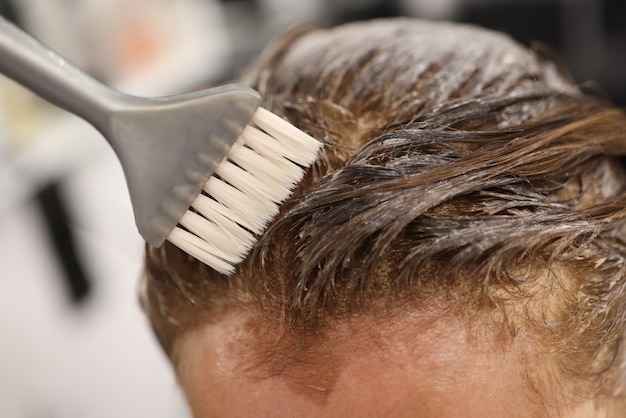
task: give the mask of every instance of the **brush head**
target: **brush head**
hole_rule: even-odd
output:
[[[316,160],[321,143],[265,109],[259,108],[227,155],[217,167],[214,174],[204,185],[202,192],[193,202],[190,208],[179,220],[179,225],[172,230],[167,239],[187,253],[223,274],[232,274],[237,266],[246,256],[272,219],[278,214],[280,206],[290,195],[293,188],[303,178],[305,169]]]
[[[123,167],[139,232],[150,245],[160,247],[228,153],[258,109],[261,98],[256,91],[241,86],[229,85],[212,89],[163,98],[141,98],[123,95],[116,96],[109,118],[99,127],[113,147]]]

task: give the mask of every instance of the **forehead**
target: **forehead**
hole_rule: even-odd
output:
[[[393,323],[360,319],[337,326],[323,342],[324,348],[308,353],[319,354],[319,360],[310,355],[291,360],[283,370],[270,374],[262,371],[262,358],[258,357],[250,344],[256,337],[250,334],[243,318],[232,317],[187,334],[178,346],[178,373],[192,409],[200,417],[238,416],[253,413],[259,416],[391,416],[449,417],[468,416],[542,416],[545,412],[528,379],[528,362],[537,362],[530,354],[530,342],[521,336],[506,344],[494,332],[471,336],[463,321],[428,313],[398,316]]]

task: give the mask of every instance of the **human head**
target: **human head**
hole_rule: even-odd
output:
[[[339,28],[295,33],[278,40],[241,79],[262,93],[264,106],[325,143],[322,154],[246,260],[231,277],[221,276],[168,244],[160,249],[148,247],[143,304],[159,339],[172,360],[196,416],[210,416],[224,406],[243,414],[338,416],[369,414],[428,416],[561,416],[612,413],[622,407],[626,380],[622,339],[626,315],[624,217],[626,213],[626,173],[619,160],[626,150],[626,116],[602,99],[583,93],[553,62],[497,33],[463,25],[398,19],[350,24]]]

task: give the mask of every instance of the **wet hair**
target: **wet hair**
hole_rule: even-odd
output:
[[[161,342],[168,353],[180,334],[236,310],[257,311],[268,328],[278,328],[295,338],[314,338],[334,322],[353,315],[418,310],[443,301],[453,314],[487,326],[501,326],[512,339],[520,329],[530,330],[545,353],[555,354],[562,374],[588,382],[593,393],[623,396],[626,364],[622,345],[626,315],[625,171],[620,160],[626,149],[626,116],[605,99],[583,92],[560,67],[538,52],[524,48],[504,35],[471,26],[406,19],[395,19],[350,24],[333,29],[296,32],[277,40],[240,80],[261,91],[264,106],[325,143],[323,153],[233,277],[223,277],[170,245],[146,248],[146,274],[143,305]]]

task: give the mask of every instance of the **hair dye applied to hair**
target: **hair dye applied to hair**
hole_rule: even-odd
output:
[[[258,314],[257,328],[285,334],[293,347],[314,346],[334,324],[359,315],[373,315],[383,320],[401,312],[441,305],[473,327],[501,328],[504,342],[522,332],[533,336],[537,350],[554,359],[560,374],[579,385],[581,396],[625,396],[626,360],[621,346],[626,318],[626,173],[620,160],[626,151],[626,116],[605,100],[582,92],[554,63],[503,35],[470,26],[402,19],[349,24],[335,29],[295,33],[278,40],[240,80],[258,90],[264,98],[263,106],[324,143],[322,154],[251,253],[231,278],[223,277],[170,245],[147,249],[144,307],[163,346],[170,353],[178,336],[239,309]]]

